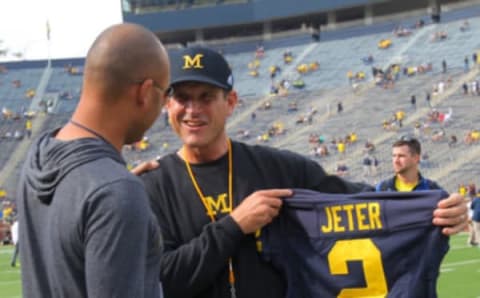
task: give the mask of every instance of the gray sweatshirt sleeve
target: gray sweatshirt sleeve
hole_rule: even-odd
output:
[[[148,242],[149,208],[147,196],[142,185],[139,181],[123,179],[104,186],[93,194],[89,199],[84,212],[84,218],[85,272],[88,297],[145,297],[146,266],[148,250]]]

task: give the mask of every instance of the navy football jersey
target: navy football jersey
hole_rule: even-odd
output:
[[[285,199],[280,215],[260,232],[261,249],[263,257],[284,273],[287,281],[287,298],[340,297],[356,297],[423,298],[436,297],[436,285],[441,261],[448,250],[448,237],[441,234],[441,228],[432,225],[433,211],[441,198],[448,197],[444,191],[398,192],[371,192],[348,195],[328,194],[296,189],[294,197]]]

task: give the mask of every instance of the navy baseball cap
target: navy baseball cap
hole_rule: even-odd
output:
[[[228,91],[232,90],[233,86],[233,78],[231,70],[225,58],[219,53],[211,49],[203,47],[190,47],[174,53],[170,56],[171,70],[171,85],[173,85],[184,82],[196,82],[207,83],[219,87]]]

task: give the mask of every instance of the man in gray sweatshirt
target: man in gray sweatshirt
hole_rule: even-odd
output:
[[[160,232],[149,206],[148,199],[141,181],[129,172],[121,155],[122,146],[140,140],[145,132],[154,122],[165,102],[169,91],[169,60],[166,50],[154,34],[142,27],[131,24],[120,24],[108,28],[98,36],[87,54],[81,98],[71,120],[61,128],[43,134],[33,143],[23,168],[17,192],[20,227],[23,296],[29,297],[161,297],[161,290],[158,280],[161,249]]]

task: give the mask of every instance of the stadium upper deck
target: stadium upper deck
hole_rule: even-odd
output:
[[[397,14],[410,14],[414,11],[418,11],[422,14],[427,14],[438,22],[442,16],[442,6],[468,2],[464,0],[347,0],[339,1],[331,0],[319,1],[299,0],[293,5],[291,0],[257,0],[219,1],[179,0],[175,1],[147,0],[122,0],[124,21],[138,23],[156,32],[163,41],[173,43],[201,42],[207,40],[256,35],[262,35],[268,39],[273,34],[290,30],[298,30],[302,28],[309,28],[314,33],[318,33],[320,29],[334,27],[339,23],[355,21],[359,21],[365,24],[370,24],[378,17],[389,16]]]

